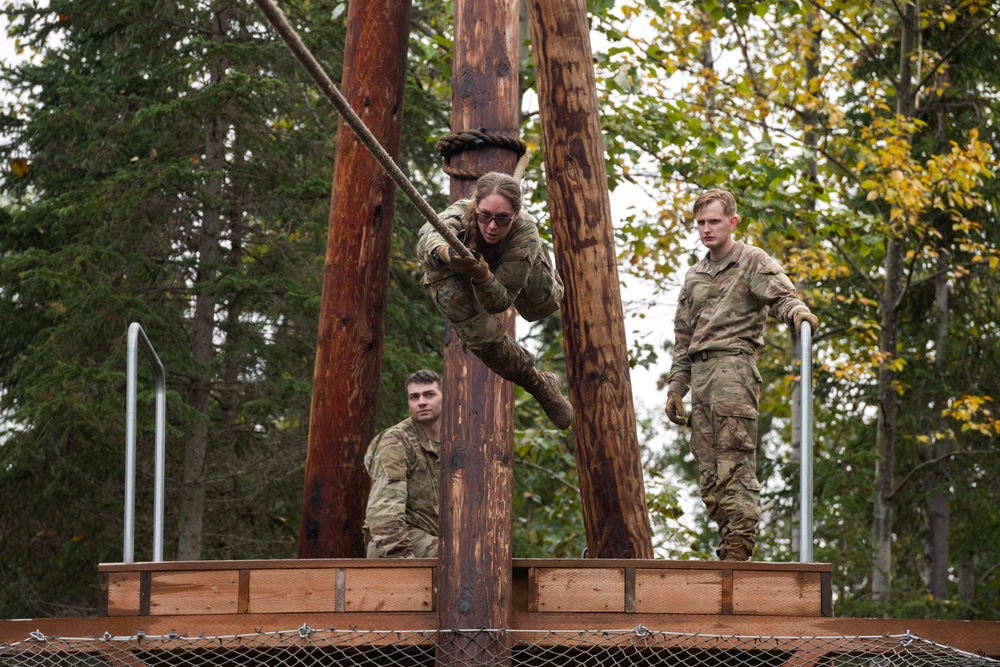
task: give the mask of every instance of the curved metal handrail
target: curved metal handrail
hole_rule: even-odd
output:
[[[810,323],[803,321],[800,327],[801,391],[801,440],[800,463],[800,540],[799,561],[808,563],[813,561],[813,414],[812,357],[812,333]]]
[[[161,562],[163,558],[164,478],[165,454],[166,396],[164,368],[140,324],[135,322],[129,325],[127,343],[126,449],[126,470],[123,559],[124,563],[134,563],[136,437],[136,401],[137,351],[140,344],[154,368],[156,397],[155,438],[153,562]]]

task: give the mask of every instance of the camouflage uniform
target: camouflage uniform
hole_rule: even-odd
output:
[[[370,444],[363,461],[372,481],[364,526],[368,558],[419,557],[436,557],[438,548],[439,488],[440,466],[437,442],[430,440],[419,425],[410,417],[377,435]]]
[[[447,242],[428,222],[421,228],[417,252],[426,270],[424,284],[439,311],[450,321],[462,342],[498,375],[525,387],[535,359],[506,333],[495,315],[514,305],[519,315],[529,321],[537,321],[557,311],[565,289],[549,252],[540,239],[534,218],[523,210],[508,234],[496,244],[487,245],[475,224],[468,230],[463,219],[471,204],[471,200],[463,199],[456,202],[439,215],[439,219],[471,248],[478,250],[488,262],[492,275],[483,285],[474,285],[468,277],[454,272],[447,266],[439,266],[431,254],[434,249]]]
[[[668,377],[669,389],[684,396],[690,386],[692,392],[689,425],[692,429],[690,448],[700,468],[700,492],[710,517],[717,523],[720,537],[719,558],[733,560],[748,560],[754,551],[756,530],[760,519],[760,484],[756,477],[756,454],[758,403],[761,378],[755,364],[756,354],[761,347],[768,313],[791,326],[795,312],[809,309],[799,298],[781,266],[761,250],[737,241],[728,255],[717,263],[707,256],[688,270],[675,314],[675,343],[672,366]]]

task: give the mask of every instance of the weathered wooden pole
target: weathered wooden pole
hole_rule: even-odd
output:
[[[528,0],[545,159],[549,209],[557,265],[566,287],[562,315],[571,403],[575,409],[573,427],[589,556],[603,558],[653,558],[652,541],[640,461],[606,171],[586,7],[583,0]]]
[[[511,594],[513,459],[513,431],[512,410],[514,386],[487,369],[472,353],[467,353],[449,325],[445,343],[441,467],[442,476],[439,555],[438,603],[440,628],[445,631],[474,628],[505,628],[509,626]],[[452,131],[456,133],[481,127],[493,133],[518,138],[518,0],[456,0],[453,72]],[[439,665],[484,664],[485,656],[493,656],[488,664],[510,662],[505,635],[475,631],[442,634],[438,659]],[[452,156],[451,166],[468,171],[513,171],[517,155],[498,148],[488,148]],[[474,181],[451,179],[451,201],[470,195]],[[509,311],[500,318],[509,331],[513,331],[513,314]]]
[[[309,429],[304,494],[298,553],[300,558],[365,557],[362,527],[369,480],[362,461],[374,431],[382,352],[394,208],[395,186],[388,175],[341,119],[338,128],[327,247]],[[350,0],[348,11],[344,64],[341,89],[345,98],[390,155],[397,155],[399,149],[411,4],[410,0]]]

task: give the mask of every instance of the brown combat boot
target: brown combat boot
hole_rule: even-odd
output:
[[[533,396],[543,409],[550,421],[559,429],[565,430],[572,424],[573,410],[571,405],[561,394],[559,377],[552,372],[540,371],[536,368],[532,368],[526,382],[521,386]]]
[[[718,548],[717,552],[721,560],[732,561],[750,561],[755,546],[738,541],[734,543],[724,543]]]

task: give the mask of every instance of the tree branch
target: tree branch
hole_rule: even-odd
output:
[[[767,95],[760,89],[760,83],[755,70],[742,32],[738,23],[734,23],[733,27],[737,42],[741,51],[751,83],[753,89],[758,98],[766,99]],[[767,123],[762,119],[760,123],[765,133],[770,132]],[[795,113],[799,113],[796,109]]]
[[[579,495],[581,493],[579,488],[569,482],[554,471],[550,469],[523,459],[516,459],[516,463],[539,471],[551,477]]]
[[[967,450],[949,453],[939,457],[922,462],[910,470],[907,474],[895,487],[890,498],[895,496],[919,471],[926,467],[938,464],[947,459],[959,456],[994,455],[998,453],[998,449],[989,449],[985,450]],[[995,435],[988,443],[991,445],[996,442],[997,438]]]
[[[875,298],[881,300],[880,295],[880,291],[871,280],[867,273],[863,272],[835,239],[831,237],[827,239],[835,248],[849,265],[854,273],[866,283],[868,287],[872,292]]]
[[[912,286],[912,280],[914,273],[914,268],[919,255],[915,250],[910,262],[906,276],[906,280],[894,304],[894,309],[898,309],[901,305],[905,296]],[[919,248],[923,243],[929,234],[925,231],[915,246],[915,248]]]
[[[886,68],[878,57],[876,52],[869,46],[865,39],[839,16],[824,6],[817,0],[810,0],[812,5],[827,15],[858,41],[862,48],[877,66],[880,71],[892,84],[894,88],[898,88],[898,83],[892,72]]]
[[[998,5],[995,11],[990,15],[982,19],[954,43],[950,47],[937,61],[928,71],[927,73],[918,83],[915,89],[915,96],[920,91],[937,72],[950,57],[952,53],[956,50],[976,32],[1000,14],[1000,5]]]

